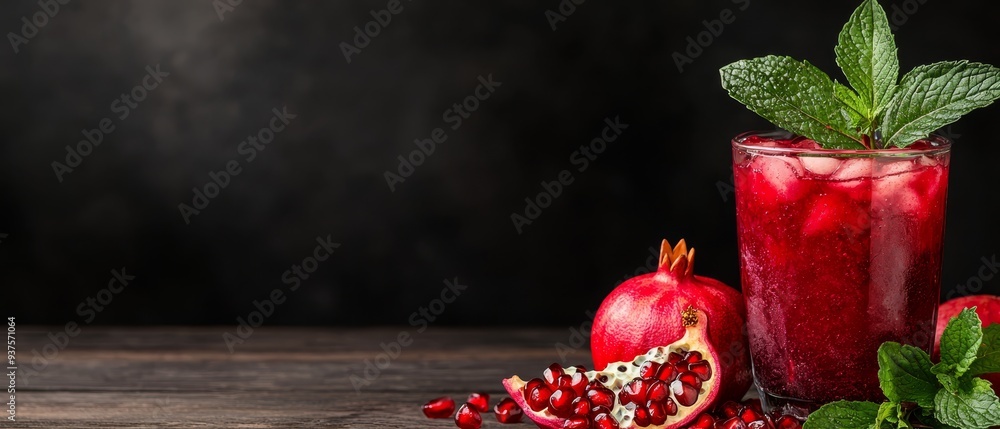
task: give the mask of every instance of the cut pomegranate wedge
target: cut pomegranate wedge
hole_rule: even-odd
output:
[[[502,382],[511,397],[537,425],[543,428],[579,427],[584,428],[682,428],[704,412],[712,410],[720,391],[719,378],[713,374],[720,361],[715,351],[705,339],[709,321],[704,313],[691,306],[679,314],[686,331],[680,340],[672,344],[653,348],[629,362],[612,362],[602,371],[583,371],[576,367],[563,368],[556,363],[544,370],[541,377],[525,381],[516,375]]]

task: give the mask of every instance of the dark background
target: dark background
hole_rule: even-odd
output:
[[[729,139],[743,131],[771,127],[722,91],[717,70],[732,60],[781,53],[809,60],[840,80],[833,52],[837,34],[858,2],[751,1],[744,12],[733,1],[586,1],[552,31],[544,12],[558,8],[557,1],[436,2],[403,0],[403,10],[348,64],[339,48],[387,2],[318,2],[245,1],[220,19],[209,0],[69,3],[15,54],[9,45],[0,46],[0,234],[0,279],[3,316],[18,316],[21,323],[62,323],[82,320],[75,308],[105,287],[115,268],[137,278],[93,319],[94,324],[234,324],[273,289],[282,288],[281,273],[311,254],[319,235],[342,245],[268,320],[268,324],[406,324],[411,314],[439,295],[447,278],[469,287],[435,324],[579,324],[615,284],[644,266],[652,245],[684,237],[698,249],[697,272],[739,286],[733,199],[718,190],[730,183]],[[1000,105],[969,114],[948,131],[957,141],[952,160],[943,293],[963,284],[1000,248],[996,199],[998,147],[995,127]],[[908,0],[917,9],[896,32],[903,73],[917,65],[947,59],[968,59],[1000,65],[996,8],[991,2]],[[51,165],[104,117],[112,117],[116,130],[60,184]],[[177,209],[231,159],[241,160],[242,172],[187,226]],[[438,126],[448,130],[447,140],[392,193],[383,175]],[[575,181],[519,235],[510,218],[563,169],[573,169]],[[236,151],[240,141],[268,124],[271,108],[285,106],[298,117],[250,164]],[[630,127],[582,173],[570,163],[570,154],[602,132],[604,118],[618,116]],[[726,8],[737,17],[681,74],[671,58]],[[148,64],[171,73],[124,121],[110,111],[110,103],[142,80]],[[503,83],[456,131],[441,119],[443,111],[473,93],[480,75]],[[20,32],[22,18],[40,10],[36,2],[6,2],[0,24],[2,32]],[[998,280],[986,281],[986,292],[998,292]],[[882,2],[891,13],[906,1]]]

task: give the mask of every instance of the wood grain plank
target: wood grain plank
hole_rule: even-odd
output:
[[[451,395],[460,400],[471,391],[487,391],[498,401],[504,394],[499,380],[512,374],[533,374],[561,357],[555,345],[569,342],[569,329],[430,329],[417,335],[369,384],[356,389],[349,376],[364,377],[367,363],[383,352],[381,344],[393,341],[404,328],[353,329],[260,328],[233,353],[229,353],[220,336],[228,327],[130,328],[88,327],[40,371],[18,381],[18,427],[236,427],[259,428],[312,427],[392,428],[397,427],[454,427],[454,422],[425,420],[418,406],[434,396]],[[31,349],[40,350],[49,342],[46,334],[56,328],[28,327],[19,329],[18,348],[22,368],[30,365]],[[584,347],[567,353],[566,363],[589,363],[589,351]],[[485,427],[499,425],[489,415]]]

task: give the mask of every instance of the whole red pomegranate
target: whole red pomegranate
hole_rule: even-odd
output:
[[[950,300],[940,305],[938,311],[933,355],[937,360],[940,350],[940,340],[943,332],[951,318],[955,317],[965,308],[976,307],[976,312],[984,327],[994,323],[1000,323],[1000,297],[989,295],[974,295],[961,297]],[[992,383],[995,391],[1000,385],[1000,374],[986,374],[981,377]]]
[[[666,239],[661,245],[658,271],[629,279],[620,285],[607,296],[596,314],[591,333],[591,347],[595,368],[603,368],[610,362],[627,361],[657,346],[675,343],[685,335],[685,327],[679,315],[690,306],[704,313],[711,322],[707,334],[707,341],[719,355],[719,399],[741,399],[751,385],[750,357],[745,330],[746,309],[742,295],[734,289],[716,280],[693,274],[695,249],[689,249],[683,239],[673,248]]]

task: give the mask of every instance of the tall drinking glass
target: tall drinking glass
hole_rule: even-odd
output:
[[[742,287],[748,310],[748,330],[756,385],[769,406],[792,403],[809,409],[836,400],[881,400],[876,351],[884,341],[902,342],[930,351],[940,290],[940,277],[951,142],[936,135],[903,149],[869,150],[823,150],[810,140],[774,133],[745,133],[732,141]]]

